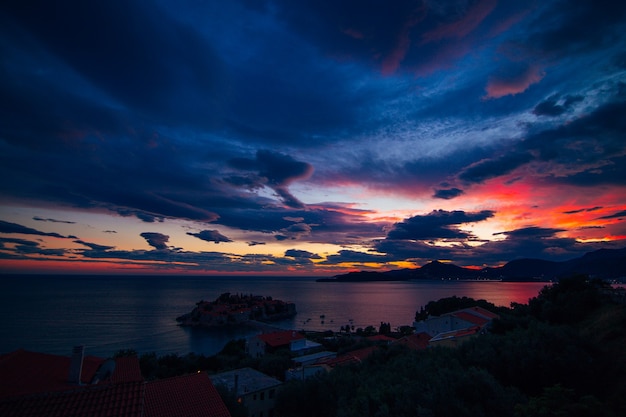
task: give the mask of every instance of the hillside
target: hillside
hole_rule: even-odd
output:
[[[379,281],[401,281],[425,279],[476,280],[527,281],[549,281],[576,274],[585,274],[594,277],[609,280],[619,280],[623,281],[626,277],[626,248],[620,249],[603,249],[588,253],[580,257],[565,261],[555,261],[539,259],[519,259],[511,261],[501,267],[477,269],[467,268],[448,263],[433,261],[419,268],[394,270],[382,272],[370,271],[351,272],[347,274],[337,275],[331,278],[320,278],[317,282],[356,282]]]

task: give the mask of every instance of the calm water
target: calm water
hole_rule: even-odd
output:
[[[487,300],[497,305],[509,306],[511,302],[525,303],[546,284],[540,283],[459,282],[443,281],[376,283],[317,283],[313,278],[183,277],[21,276],[1,276],[0,284],[0,354],[20,348],[51,353],[69,355],[73,345],[84,344],[88,354],[107,357],[117,350],[131,348],[139,352],[215,354],[230,340],[258,333],[256,329],[249,328],[210,330],[180,328],[175,321],[176,317],[191,310],[199,299],[213,300],[225,292],[262,295],[295,302],[299,313],[295,318],[277,323],[281,328],[314,330],[337,329],[351,322],[356,328],[371,325],[378,327],[381,321],[390,322],[392,328],[412,323],[415,312],[429,301],[454,295]]]

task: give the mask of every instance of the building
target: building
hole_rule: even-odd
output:
[[[312,354],[297,357],[293,359],[294,367],[286,371],[285,378],[286,381],[291,380],[303,380],[322,372],[327,371],[326,367],[316,364],[321,361],[335,358],[337,356],[336,352],[323,351]]]
[[[258,358],[268,353],[273,353],[281,349],[287,349],[297,356],[305,355],[321,348],[320,344],[311,341],[305,338],[301,333],[291,330],[285,330],[261,334],[253,336],[247,339],[246,344],[246,351],[250,356]]]
[[[488,327],[494,318],[498,318],[500,316],[478,306],[455,311],[439,316],[433,316],[418,322],[414,322],[415,333],[426,333],[433,337],[439,334],[459,330],[468,329],[477,326],[481,329]]]
[[[124,357],[112,359],[105,359],[84,355],[84,347],[76,347],[71,357],[19,350],[0,356],[0,415],[8,417],[75,416],[156,417],[198,416],[215,417],[230,417],[228,410],[206,373],[200,373],[147,382],[142,379],[137,357]]]
[[[248,417],[274,417],[275,398],[277,391],[283,382],[250,368],[242,368],[235,370],[221,373],[209,376],[212,382],[215,386],[222,386],[234,393],[238,401],[248,408]]]
[[[429,334],[424,332],[420,332],[405,336],[393,342],[393,344],[402,345],[412,350],[425,350],[429,345],[429,341],[433,338]]]
[[[428,342],[430,346],[439,346],[456,347],[462,343],[475,337],[480,334],[481,328],[478,326],[474,326],[466,329],[456,330],[448,332],[444,332],[439,334],[434,337]]]

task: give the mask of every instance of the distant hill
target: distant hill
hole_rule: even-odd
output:
[[[351,272],[347,274],[337,275],[331,278],[320,278],[317,282],[357,282],[380,281],[401,281],[425,279],[482,280],[525,281],[544,281],[557,280],[561,277],[577,274],[585,274],[598,278],[610,280],[626,280],[626,248],[620,249],[601,249],[567,261],[553,261],[537,259],[519,259],[511,261],[501,267],[492,268],[474,269],[460,267],[453,264],[436,261],[431,262],[419,268],[394,270],[382,272],[366,271]]]

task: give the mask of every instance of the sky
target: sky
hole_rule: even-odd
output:
[[[419,267],[434,260],[470,267],[497,266],[521,257],[564,261],[598,249],[626,247],[626,1],[378,0],[84,1],[6,1],[0,6],[0,273],[18,273],[331,275],[356,270],[384,270]]]

